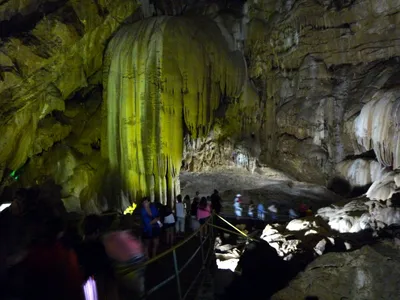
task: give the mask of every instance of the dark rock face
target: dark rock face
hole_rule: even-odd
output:
[[[261,241],[259,242],[252,242],[247,245],[245,250],[240,259],[239,266],[242,272],[240,276],[235,279],[227,289],[224,299],[266,299],[278,290],[284,287],[289,280],[296,274],[294,267],[289,263],[284,261],[277,255],[276,251],[265,242]]]
[[[395,299],[399,294],[399,270],[398,266],[399,262],[398,247],[391,241],[385,241],[373,246],[365,246],[359,250],[353,252],[341,253],[330,253],[317,258],[284,289],[277,293],[271,298],[275,300],[304,299],[308,295],[313,295],[321,299],[327,300],[340,299],[361,299],[365,300],[380,299]]]

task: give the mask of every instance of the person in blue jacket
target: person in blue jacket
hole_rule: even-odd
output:
[[[156,256],[159,244],[159,239],[161,231],[162,224],[160,221],[159,211],[158,210],[154,203],[150,203],[148,196],[142,199],[141,217],[143,225],[143,235],[142,235],[144,246],[145,255],[149,258],[149,250],[151,246],[151,250],[152,258]]]

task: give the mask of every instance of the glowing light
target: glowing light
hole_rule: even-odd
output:
[[[132,205],[126,208],[124,212],[123,213],[124,215],[131,214],[133,213],[137,206],[137,204],[136,203],[132,203]]]
[[[83,287],[86,300],[98,300],[97,290],[97,286],[95,281],[91,276],[85,283]]]
[[[11,203],[4,203],[6,204],[1,204],[0,207],[0,212],[1,212],[7,208],[11,206]]]

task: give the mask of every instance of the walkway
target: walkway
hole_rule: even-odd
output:
[[[165,251],[153,259],[146,263],[146,299],[164,299],[167,294],[169,299],[210,299],[214,291],[212,284],[212,275],[208,273],[207,266],[214,261],[214,234],[218,228],[228,233],[246,236],[244,232],[241,233],[233,228],[232,225],[245,224],[248,229],[256,227],[261,228],[265,227],[265,222],[256,219],[246,218],[237,219],[236,217],[228,215],[221,219],[216,216],[203,226],[216,229],[215,231],[209,230],[209,235],[201,242],[198,232],[191,234],[172,248]],[[221,228],[214,227],[218,226]]]
[[[191,234],[184,240],[180,242],[172,248],[165,251],[155,258],[150,260],[146,265],[146,299],[164,299],[167,294],[169,299],[195,299],[198,288],[200,286],[202,277],[207,264],[211,260],[214,241],[211,230],[205,239],[201,240],[198,232]]]

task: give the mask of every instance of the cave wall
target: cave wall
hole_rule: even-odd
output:
[[[98,186],[90,180],[101,173],[97,168],[101,159],[98,149],[100,136],[100,114],[103,53],[108,40],[124,21],[136,18],[135,13],[139,7],[137,2],[129,0],[105,1],[55,1],[37,0],[27,1],[11,0],[0,3],[1,42],[0,47],[0,177],[0,192],[7,185],[27,186],[40,183],[50,177],[63,186],[63,197],[68,200],[72,197],[76,200],[71,206],[80,207],[80,198],[88,200],[93,191],[87,190]]]
[[[62,196],[68,210],[98,211],[118,207],[118,202],[125,201],[126,195],[122,195],[119,175],[108,168],[108,157],[100,156],[107,143],[105,136],[100,134],[104,116],[101,112],[104,76],[103,71],[105,47],[116,31],[125,24],[131,24],[144,18],[165,15],[179,15],[186,14],[190,16],[206,15],[215,22],[222,34],[219,38],[227,43],[229,51],[242,52],[244,43],[244,23],[240,14],[244,1],[118,1],[113,3],[99,0],[87,1],[25,1],[11,0],[0,4],[2,29],[0,59],[1,72],[0,91],[2,97],[0,130],[4,133],[0,139],[0,192],[6,186],[29,186],[42,183],[52,177],[62,188]],[[192,113],[195,105],[185,112],[186,121],[183,133],[190,142],[185,144],[185,157],[196,170],[204,170],[218,158],[222,164],[230,159],[236,140],[240,141],[245,157],[249,156],[244,140],[252,134],[258,136],[260,115],[257,111],[257,101],[246,101],[252,97],[256,99],[258,95],[252,83],[248,81],[243,91],[242,84],[221,85],[222,93],[213,93],[212,110],[217,109],[215,119],[204,113],[200,126],[213,134],[197,134],[193,126],[197,121],[187,117],[188,112]],[[211,137],[214,145],[225,151],[223,156],[215,157],[204,165],[195,148],[187,145],[199,144]],[[221,106],[215,104],[226,92],[226,88],[239,90],[235,97],[223,99]],[[244,66],[241,77],[247,78],[247,70]],[[173,165],[179,167],[180,163],[175,161]],[[206,46],[206,38],[201,42]],[[211,83],[217,85],[219,79]],[[225,76],[230,77],[229,69]],[[223,14],[218,13],[225,9]]]
[[[353,1],[313,1],[309,0],[291,1],[248,1],[250,22],[246,42],[246,52],[249,62],[251,76],[265,86],[266,105],[264,129],[261,135],[262,153],[261,161],[279,168],[303,180],[324,184],[337,173],[348,178],[359,173],[360,179],[353,180],[359,184],[372,180],[365,173],[370,172],[369,163],[361,164],[356,159],[371,160],[370,149],[374,153],[372,160],[379,163],[380,168],[396,169],[398,162],[398,96],[399,85],[398,76],[400,69],[400,43],[398,39],[400,18],[398,1],[357,0]]]
[[[184,131],[183,168],[190,171],[200,171],[226,167],[244,167],[252,171],[265,164],[279,168],[302,180],[324,184],[337,174],[347,178],[353,186],[372,185],[371,197],[384,198],[398,190],[399,145],[398,126],[400,55],[399,28],[400,18],[398,1],[347,0],[312,0],[184,1],[133,1],[129,0],[103,1],[34,0],[30,1],[11,0],[0,3],[1,42],[0,47],[0,190],[11,183],[23,186],[40,183],[50,176],[63,186],[63,196],[70,209],[104,210],[111,204],[97,197],[109,172],[101,155],[101,105],[103,101],[103,54],[108,41],[121,26],[147,17],[166,15],[207,16],[217,24],[230,50],[245,53],[250,91],[260,96],[257,109],[252,108],[251,118],[247,116],[242,104],[234,105],[235,99],[222,99],[209,132],[204,136],[192,135],[189,130]]]

